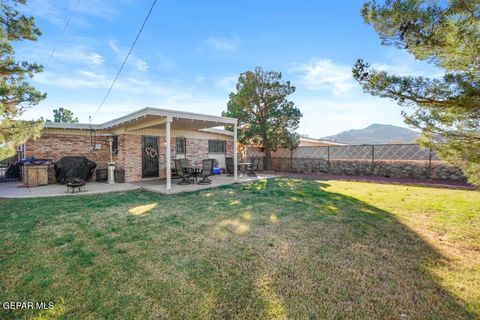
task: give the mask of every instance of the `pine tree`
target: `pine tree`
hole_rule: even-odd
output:
[[[35,74],[43,70],[42,66],[34,63],[30,63],[26,61],[16,61],[14,49],[12,43],[26,40],[35,41],[41,32],[35,25],[33,17],[26,17],[17,10],[19,5],[25,5],[27,0],[11,0],[0,2],[0,160],[14,154],[16,146],[23,143],[30,138],[37,137],[40,133],[43,126],[43,121],[24,121],[18,119],[27,109],[37,104],[46,97],[46,94],[40,92],[30,85],[26,80]]]
[[[434,148],[442,158],[463,168],[464,172],[472,183],[480,185],[480,0],[461,0],[439,1],[417,0],[387,0],[380,4],[375,1],[370,1],[364,5],[362,12],[365,22],[373,26],[380,37],[382,44],[405,50],[419,60],[425,61],[443,69],[445,73],[442,78],[433,78],[391,75],[384,71],[376,70],[359,58],[353,69],[353,76],[362,86],[365,91],[377,96],[393,99],[406,108],[402,113],[407,123],[422,130],[421,144]]]
[[[289,81],[282,81],[282,77],[281,73],[272,71],[265,71],[258,67],[253,71],[247,71],[241,74],[236,87],[237,92],[230,94],[227,106],[227,111],[222,113],[223,116],[238,118],[238,137],[240,142],[244,144],[252,144],[259,145],[264,148],[265,156],[265,166],[266,170],[271,170],[272,166],[271,159],[271,151],[281,147],[295,148],[298,144],[299,136],[294,132],[298,127],[302,114],[292,101],[287,100],[288,96],[295,92],[295,87],[291,85]]]
[[[74,116],[73,112],[66,108],[60,107],[59,109],[55,109],[53,110],[54,118],[53,122],[72,123],[78,123],[78,117],[74,117]],[[51,120],[47,120],[47,122],[52,122]]]

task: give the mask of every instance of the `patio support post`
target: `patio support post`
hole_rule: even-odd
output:
[[[234,169],[234,181],[237,182],[238,180],[238,168],[237,149],[237,123],[235,123],[233,132],[234,132],[233,151]]]
[[[167,117],[166,124],[166,191],[169,192],[171,191],[171,125],[172,117]]]

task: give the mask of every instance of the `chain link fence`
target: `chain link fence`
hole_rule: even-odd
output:
[[[272,170],[277,171],[300,172],[313,172],[354,175],[375,175],[389,177],[424,178],[466,180],[460,169],[452,167],[442,161],[432,149],[424,148],[417,144],[379,144],[377,145],[321,146],[317,147],[308,146],[291,149],[278,149],[272,152]],[[263,148],[253,147],[246,147],[244,161],[253,158],[264,158]]]

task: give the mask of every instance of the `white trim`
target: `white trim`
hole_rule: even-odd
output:
[[[205,129],[199,129],[198,131],[206,132],[210,133],[214,133],[223,135],[232,136],[233,138],[234,134],[232,131],[225,130],[223,129],[213,128],[207,128]]]
[[[53,128],[72,129],[100,129],[98,125],[94,124],[76,123],[70,123],[50,122],[45,122],[44,128]]]
[[[166,124],[166,176],[166,191],[169,192],[171,191],[171,132],[170,132],[171,117],[167,117]]]
[[[234,167],[234,181],[237,182],[238,182],[238,168],[237,149],[237,123],[235,123],[234,126],[234,134],[233,149]]]
[[[208,115],[195,113],[147,107],[136,111],[126,115],[101,124],[66,123],[46,122],[44,127],[48,128],[82,129],[108,129],[137,119],[143,117],[149,116],[149,115],[165,117],[171,119],[186,119],[197,120],[206,122],[206,121],[218,123],[218,125],[227,124],[232,124],[236,123],[237,119],[225,117]]]
[[[128,131],[133,131],[141,129],[148,127],[162,124],[166,122],[166,119],[160,119],[156,118],[149,121],[143,122],[132,126],[128,126],[125,128],[127,132]]]

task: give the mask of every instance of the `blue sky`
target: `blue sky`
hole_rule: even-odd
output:
[[[364,0],[308,1],[259,0],[231,1],[187,1],[159,0],[123,72],[105,104],[93,121],[103,122],[147,106],[219,115],[226,107],[226,103],[240,73],[260,66],[265,69],[279,71],[296,86],[297,90],[291,97],[304,114],[298,131],[315,138],[354,128],[361,128],[373,123],[386,123],[404,126],[399,107],[392,102],[363,93],[351,76],[351,67],[359,57],[381,68],[397,74],[435,76],[439,71],[424,63],[418,62],[402,51],[382,46],[374,30],[363,23],[360,12]],[[16,45],[18,57],[44,64],[46,70],[34,78],[31,83],[48,94],[48,98],[25,114],[24,118],[52,117],[52,109],[64,106],[71,109],[81,122],[88,122],[88,116],[94,113],[111,83],[149,8],[151,1],[117,0],[30,0],[24,11],[34,16],[43,33],[37,42],[24,42]],[[71,15],[71,22],[63,37],[59,38],[65,23]],[[49,60],[53,47],[56,51]]]

